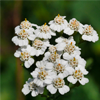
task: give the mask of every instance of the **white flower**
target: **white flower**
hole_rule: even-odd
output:
[[[28,40],[34,40],[35,39],[35,35],[32,33],[34,32],[27,29],[20,29],[20,26],[16,26],[18,27],[15,27],[15,32],[17,35],[18,36],[14,36],[12,39],[12,40],[15,44],[16,45],[20,46],[24,46],[28,45]]]
[[[49,64],[51,65],[45,63],[45,62],[40,61],[39,63],[39,60],[36,64],[38,68],[34,69],[36,70],[32,72],[31,75],[35,78],[34,83],[36,83],[38,86],[43,87],[46,85],[45,82],[45,81],[48,77],[49,76],[54,76],[55,74],[56,73],[49,71],[51,70],[48,70],[50,65],[50,67],[54,65],[52,64],[53,65]]]
[[[53,53],[47,52],[46,51],[45,56],[43,59],[44,61],[48,61],[54,63],[55,63],[58,58],[59,60],[61,55],[56,52]]]
[[[34,31],[33,27],[32,29],[32,25],[25,17],[25,21],[22,21],[20,25],[20,28],[23,29],[27,29],[31,31]]]
[[[60,94],[64,95],[65,93],[69,92],[70,88],[66,85],[65,86],[65,81],[64,81],[62,76],[59,75],[52,78],[50,76],[49,79],[44,82],[50,83],[49,84],[48,86],[47,84],[47,89],[51,94],[55,94],[57,91],[58,90]]]
[[[54,66],[53,71],[55,71],[58,75],[62,75],[62,77],[66,77],[70,74],[72,74],[72,71],[70,70],[74,70],[70,67],[69,68],[68,62],[62,59],[58,60],[57,60]]]
[[[75,32],[73,31],[77,31],[81,34],[83,30],[83,25],[78,21],[74,18],[72,18],[67,25],[64,31],[64,33],[68,35],[71,35]]]
[[[82,38],[83,40],[95,42],[98,41],[99,38],[97,32],[93,29],[94,28],[89,25],[84,25],[84,29],[82,33]]]
[[[67,20],[63,19],[67,16],[61,16],[58,14],[59,15],[55,17],[54,20],[52,20],[49,22],[50,26],[51,29],[55,31],[59,32],[63,30],[67,24],[68,23]]]
[[[85,67],[86,63],[86,61],[78,55],[74,56],[68,56],[68,54],[66,52],[63,56],[63,58],[67,60],[70,66],[74,68],[78,66],[78,65],[82,65],[80,66]]]
[[[39,27],[34,31],[37,37],[45,39],[50,39],[52,34],[53,37],[54,36],[56,35],[50,28],[47,24],[46,26],[46,22],[45,24],[40,27]]]
[[[26,85],[25,83],[24,86],[22,90],[23,94],[26,95],[31,92],[31,95],[34,97],[38,95],[39,94],[43,94],[44,88],[38,86],[34,83],[34,79],[29,78],[27,82],[26,81]]]
[[[76,43],[73,38],[73,36],[72,36],[67,39],[63,37],[60,37],[55,40],[58,44],[56,44],[56,47],[58,51],[63,51],[66,46],[67,45],[71,43],[72,42],[75,46]]]
[[[20,57],[20,60],[24,62],[24,66],[27,68],[28,68],[34,63],[34,59],[30,57],[36,54],[34,53],[36,52],[32,51],[32,47],[29,45],[26,47],[22,47],[17,50],[16,51],[14,54],[15,57]]]
[[[72,70],[73,74],[69,76],[68,76],[67,80],[73,84],[75,84],[78,80],[80,83],[80,84],[84,85],[90,81],[88,79],[83,76],[88,74],[88,70],[87,72],[86,69],[82,67],[79,65],[77,65],[79,66],[74,69],[73,68],[73,72]]]
[[[36,38],[32,43],[32,45],[33,51],[34,51],[36,56],[42,55],[45,51],[49,45],[50,45],[48,40],[43,40],[43,41],[39,39]]]
[[[64,52],[66,52],[62,55],[65,57],[70,58],[72,56],[80,55],[82,53],[80,51],[81,49],[73,44],[73,43],[72,41],[69,45],[68,43],[64,49]]]

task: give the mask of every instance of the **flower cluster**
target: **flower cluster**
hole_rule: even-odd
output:
[[[13,37],[12,40],[15,45],[20,46],[20,47],[14,54],[14,56],[20,58],[26,68],[33,67],[35,67],[31,65],[36,65],[36,66],[35,70],[30,73],[31,74],[33,78],[29,78],[22,90],[22,92],[26,95],[30,92],[33,97],[37,96],[39,94],[43,94],[44,90],[45,87],[51,94],[55,94],[57,91],[58,90],[60,94],[64,95],[66,93],[70,91],[70,88],[66,81],[70,83],[75,84],[78,82],[83,85],[84,85],[90,81],[86,78],[84,76],[88,74],[88,72],[85,68],[86,64],[86,61],[80,56],[81,54],[81,48],[80,48],[77,46],[73,36],[74,32],[77,32],[82,35],[82,39],[90,42],[95,42],[99,39],[98,36],[97,32],[95,31],[91,25],[84,25],[82,24],[74,18],[73,18],[68,22],[65,18],[67,17],[65,16],[61,16],[58,14],[55,18],[48,23],[50,25],[45,24],[41,26],[36,25],[31,23],[26,19],[22,22],[21,23],[19,26],[15,27],[15,30],[16,36]],[[55,39],[56,45],[52,44],[50,44],[51,38],[53,36],[57,36],[55,35],[59,32],[63,32],[63,33],[68,35],[69,37],[70,38],[66,38],[61,35],[62,36],[58,37]],[[34,58],[35,56],[39,58],[40,55],[43,55],[43,59],[38,61],[37,62]],[[37,28],[35,30],[33,27],[33,26]]]

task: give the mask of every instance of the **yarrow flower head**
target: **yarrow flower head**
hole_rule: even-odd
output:
[[[23,94],[26,95],[31,92],[31,95],[34,97],[40,94],[41,96],[46,97],[48,98],[46,99],[51,99],[49,98],[55,99],[56,96],[52,96],[52,94],[54,95],[57,91],[62,95],[70,91],[71,86],[70,83],[75,84],[72,86],[75,87],[77,83],[81,83],[78,85],[84,85],[90,81],[86,78],[84,76],[88,74],[88,72],[85,67],[86,65],[86,61],[85,59],[81,57],[81,48],[78,47],[79,44],[85,40],[90,42],[96,42],[99,38],[97,33],[93,28],[92,26],[86,24],[86,25],[81,24],[79,21],[74,18],[70,19],[69,24],[66,19],[65,20],[66,16],[62,16],[58,14],[54,19],[49,22],[49,25],[45,24],[41,26],[31,23],[30,23],[26,18],[24,22],[23,20],[19,26],[15,27],[15,31],[16,37],[15,35],[12,39],[15,45],[20,46],[20,48],[18,48],[14,54],[15,57],[19,58],[24,63],[21,65],[27,68],[32,67],[29,70],[33,78],[29,78],[27,82],[24,85],[22,89]],[[76,32],[80,33],[81,36],[78,44],[76,40],[75,42],[76,36],[74,39],[74,32],[76,33]],[[51,94],[48,96],[44,94],[43,95],[44,89],[45,87]],[[54,37],[52,39],[52,36],[56,36]],[[73,35],[73,36],[69,36],[72,35]],[[52,42],[55,41],[54,43]]]

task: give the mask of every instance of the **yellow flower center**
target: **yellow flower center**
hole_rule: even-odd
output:
[[[84,29],[83,34],[88,35],[93,35],[93,29],[90,25],[88,26]]]
[[[18,38],[24,39],[28,38],[29,35],[28,34],[23,28],[18,35],[20,37]]]
[[[74,68],[78,66],[78,58],[77,60],[74,56],[74,58],[69,60],[69,64]]]
[[[30,22],[28,21],[27,21],[26,17],[24,22],[23,20],[20,25],[22,29],[30,29],[28,28],[32,27]]]
[[[83,72],[82,74],[81,70],[75,70],[74,74],[73,72],[73,77],[76,79],[81,80],[83,76]]]
[[[36,40],[34,41],[32,46],[38,50],[42,48],[43,44],[44,43],[40,40],[38,39],[34,39]]]
[[[25,52],[21,52],[21,60],[23,61],[27,61],[29,59],[30,55],[27,51],[23,51]]]
[[[42,71],[38,73],[38,77],[42,80],[46,80],[45,79],[48,74],[45,70],[42,70]]]
[[[53,84],[55,88],[62,88],[65,84],[64,80],[60,78],[57,78],[53,80]]]
[[[63,24],[64,22],[64,18],[62,17],[58,14],[58,16],[56,16],[55,20],[54,18],[55,23],[59,24]]]
[[[76,19],[72,19],[72,21],[71,19],[68,25],[72,30],[78,31],[79,27],[79,23]]]

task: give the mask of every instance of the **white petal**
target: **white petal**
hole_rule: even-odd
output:
[[[57,30],[57,28],[55,24],[54,23],[50,25],[50,28],[55,31]]]
[[[28,45],[28,40],[27,39],[23,40],[19,39],[19,46],[24,46]]]
[[[27,38],[30,40],[34,40],[35,39],[35,35],[31,35]]]
[[[86,78],[82,78],[82,79],[78,81],[83,85],[84,85],[90,81]]]
[[[71,89],[67,86],[65,85],[61,88],[59,88],[59,90],[60,94],[64,95],[66,93]]]
[[[63,42],[56,45],[58,51],[60,51],[64,50],[64,49],[66,45],[67,44]]]
[[[28,30],[32,33],[34,32],[34,29],[30,27],[29,28]]]
[[[68,62],[64,60],[58,60],[61,62],[58,62],[65,66],[66,65],[68,65]]]
[[[71,59],[72,58],[71,54],[70,56],[67,52],[63,54],[63,58],[67,60]]]
[[[47,24],[52,24],[53,22],[53,20],[52,20]]]
[[[53,63],[49,62],[48,61],[45,68],[48,69],[52,69],[54,65]]]
[[[53,79],[52,77],[48,76],[47,76],[44,82],[47,84],[51,84]]]
[[[24,64],[26,68],[28,68],[34,63],[34,59],[33,58],[29,58],[29,60],[27,62],[26,60]]]
[[[16,45],[20,44],[19,43],[18,37],[16,36],[15,35],[12,39],[12,42]]]
[[[42,87],[44,87],[43,81],[42,81],[39,79],[35,79],[34,82],[35,83],[39,86]]]
[[[25,84],[23,89],[22,90],[23,94],[26,95],[30,92],[29,88],[27,84]]]
[[[21,31],[20,26],[16,26],[15,29],[15,33],[17,34]]]
[[[40,67],[41,65],[40,61],[37,61],[36,64],[37,67]]]
[[[33,90],[31,94],[33,97],[37,96],[38,94],[38,92]]]
[[[38,76],[38,72],[36,71],[34,71],[30,74],[35,78]]]
[[[67,65],[66,70],[69,74],[71,74],[75,71],[74,70],[72,67],[68,67]]]
[[[46,52],[45,54],[45,58],[44,56],[43,60],[47,60],[49,58],[50,54],[50,52]]]
[[[44,42],[46,46],[50,46],[49,41],[47,40],[42,41]]]
[[[95,42],[99,40],[99,38],[97,33],[94,29],[92,41]]]
[[[80,34],[83,34],[83,30],[84,30],[82,26],[83,26],[81,23],[78,31]]]
[[[74,30],[71,30],[66,34],[71,35],[74,33]]]
[[[55,94],[57,90],[58,89],[54,88],[52,84],[47,86],[47,90],[49,90],[51,94]]]
[[[61,73],[59,73],[57,77],[58,77],[62,79],[64,78],[64,75]]]
[[[63,41],[65,39],[62,37],[60,37],[56,39],[55,42],[58,43]]]
[[[82,36],[83,41],[84,40],[91,41],[92,40],[91,36],[83,35]]]
[[[59,25],[57,25],[57,32],[60,32],[61,30],[61,26]]]
[[[50,31],[50,34],[54,36],[56,36],[56,33],[52,31]]]
[[[64,73],[60,73],[64,75],[63,76],[64,78],[68,76],[69,74],[69,72],[67,71],[62,72]]]
[[[77,79],[74,79],[73,76],[68,76],[67,80],[73,84],[75,84],[77,81]]]
[[[82,65],[84,68],[86,64],[86,61],[78,55],[77,54],[76,59],[78,59],[79,66],[80,65]]]
[[[71,29],[68,27],[66,27],[64,31],[64,33],[70,35],[68,34]]]
[[[21,53],[21,51],[17,50],[16,51],[14,54],[15,57],[20,57]]]
[[[80,69],[83,74],[86,75],[88,74],[88,71],[85,69],[86,68],[80,65],[79,64],[77,68],[76,66],[76,70],[79,69]]]
[[[36,55],[36,48],[35,50],[33,46],[30,52],[31,57],[32,56]]]

